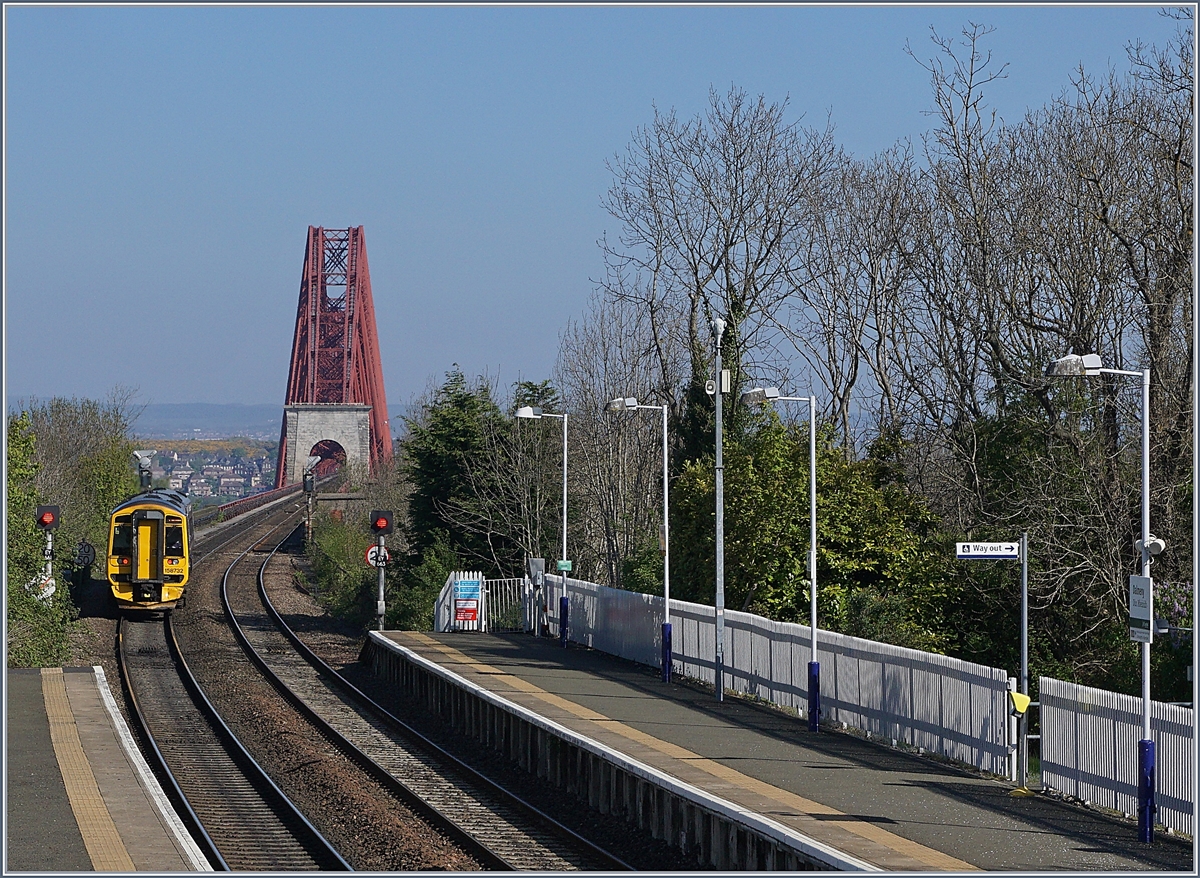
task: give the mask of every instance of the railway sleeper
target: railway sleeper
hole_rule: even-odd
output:
[[[666,781],[640,763],[566,730],[463,679],[372,631],[362,656],[377,677],[396,685],[457,731],[500,753],[521,769],[576,797],[584,805],[602,814],[616,814],[655,838],[676,847],[702,867],[724,870],[781,871],[819,870],[855,868],[833,854],[812,850],[803,838],[732,809],[719,798]]]

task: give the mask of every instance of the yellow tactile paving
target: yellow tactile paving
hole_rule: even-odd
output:
[[[406,632],[408,636],[480,674],[493,678],[514,690],[525,693],[574,716],[593,722],[637,744],[686,763],[692,767],[778,807],[757,808],[760,814],[778,810],[804,817],[839,815],[840,811],[766,783],[674,744],[662,740],[541,688],[530,682],[479,661],[422,633]],[[951,871],[979,871],[976,866],[885,830],[870,822],[847,816],[844,820],[821,820],[822,825],[837,827],[910,858],[931,869]]]
[[[42,687],[52,743],[73,812],[92,863],[96,871],[115,872],[132,872],[134,865],[104,802],[82,746],[70,706],[61,668],[42,668]]]

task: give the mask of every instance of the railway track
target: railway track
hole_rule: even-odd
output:
[[[340,871],[351,868],[278,788],[238,742],[201,692],[180,654],[169,619],[134,619],[122,617],[118,631],[120,668],[133,710],[149,752],[156,758],[183,815],[213,867],[220,870]]]
[[[524,871],[625,870],[632,868],[487,779],[381,708],[308,650],[271,605],[264,583],[264,571],[284,540],[273,548],[255,571],[244,557],[228,567],[221,587],[225,611],[246,652],[276,687],[325,737],[388,789],[461,844],[486,867]]]

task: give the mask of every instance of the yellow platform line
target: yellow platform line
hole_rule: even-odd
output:
[[[133,872],[134,865],[105,804],[81,743],[69,702],[61,668],[42,668],[41,680],[52,744],[74,815],[95,871],[110,872]]]
[[[694,752],[662,740],[572,701],[544,690],[532,683],[472,658],[456,649],[418,632],[407,632],[412,636],[457,662],[470,666],[478,673],[499,678],[507,685],[580,718],[595,722],[630,740],[687,763],[716,778],[776,802],[788,810],[802,814],[828,816],[842,814],[838,810],[759,780]],[[825,825],[832,824],[884,847],[905,855],[932,868],[949,871],[978,871],[978,867],[949,855],[885,830],[870,822],[845,815],[844,820],[824,820]]]

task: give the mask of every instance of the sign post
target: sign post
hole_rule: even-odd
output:
[[[548,631],[545,589],[545,559],[539,558],[527,558],[527,565],[528,575],[533,585],[533,608],[530,623],[532,625],[535,636],[542,636]]]
[[[1020,722],[1017,740],[1016,777],[1018,788],[1014,793],[1028,794],[1027,785],[1027,730],[1029,697],[1028,664],[1028,535],[1026,531],[1017,542],[956,543],[956,557],[962,560],[1000,560],[1019,559],[1021,563],[1020,660],[1019,699],[1013,698],[1013,705],[1024,705],[1019,712]]]

